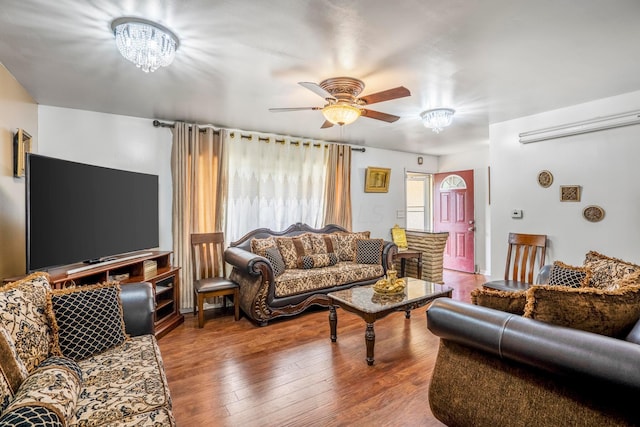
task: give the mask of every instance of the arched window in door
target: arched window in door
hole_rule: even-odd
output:
[[[464,179],[458,175],[453,174],[446,177],[441,183],[440,187],[440,191],[447,191],[459,189],[466,189],[467,187],[466,183]]]

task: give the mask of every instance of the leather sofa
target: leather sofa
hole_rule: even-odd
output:
[[[597,334],[549,324],[512,314],[440,297],[427,309],[427,325],[429,330],[441,339],[429,391],[429,403],[435,418],[450,426],[576,426],[619,426],[640,425],[640,412],[636,409],[640,380],[640,320],[623,340]]]
[[[360,234],[368,236],[368,233],[351,233],[338,225],[328,225],[320,229],[315,229],[305,224],[297,223],[280,232],[264,228],[253,230],[237,241],[230,243],[224,254],[225,261],[234,267],[229,278],[240,285],[240,308],[252,320],[262,326],[266,325],[271,319],[297,315],[312,306],[328,306],[329,301],[326,293],[355,286],[372,284],[385,275],[387,270],[393,266],[393,257],[397,252],[397,247],[394,242],[383,241],[379,254],[379,261],[374,264],[364,264],[353,261],[341,261],[334,265],[320,268],[302,269],[298,268],[292,269],[287,268],[285,273],[277,277],[272,262],[265,257],[252,252],[252,240],[258,239],[298,237],[307,234],[318,236],[330,236],[334,234]],[[304,282],[313,286],[298,286],[296,282]]]

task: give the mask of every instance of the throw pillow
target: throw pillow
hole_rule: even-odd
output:
[[[28,372],[32,372],[38,364],[48,357],[52,339],[51,328],[46,314],[47,294],[50,290],[49,274],[39,272],[32,274],[21,280],[8,284],[0,289],[0,326],[4,327],[11,337],[18,355]]]
[[[49,296],[49,313],[54,330],[53,353],[59,355],[65,356],[75,360],[81,360],[123,343],[128,337],[125,332],[125,328],[119,292],[119,285],[108,283],[104,284],[53,291]]]
[[[361,264],[382,264],[382,250],[384,242],[383,239],[356,239],[356,251],[355,262]]]
[[[589,285],[591,278],[591,270],[586,267],[576,267],[565,264],[557,260],[551,267],[549,274],[549,285],[554,285],[567,286],[575,288],[587,286]]]
[[[299,257],[309,254],[313,254],[313,250],[311,240],[308,233],[294,237],[280,237],[276,238],[276,242],[287,269],[293,269],[297,268]]]
[[[591,270],[592,274],[590,285],[592,287],[603,289],[611,288],[614,289],[620,287],[620,280],[624,279],[628,276],[640,270],[640,266],[615,258],[606,256],[594,251],[591,251],[586,254],[584,265]]]
[[[369,230],[364,232],[350,233],[340,233],[340,232],[331,234],[331,240],[334,252],[336,253],[340,261],[346,261],[353,262],[355,259],[355,243],[357,239],[369,239],[370,235]]]
[[[502,291],[491,289],[479,288],[471,291],[470,295],[472,304],[473,304],[523,316],[526,303],[526,291]]]
[[[332,240],[331,236],[326,234],[322,234],[310,233],[310,238],[312,245],[313,254],[325,254],[334,252]]]
[[[251,241],[251,252],[264,257],[266,249],[273,247],[277,247],[276,240],[272,235],[268,237],[263,239],[253,238]]]
[[[8,332],[0,325],[0,414],[4,410],[13,399],[19,387],[28,375],[27,369],[19,357],[12,339]]]
[[[284,273],[285,269],[285,263],[277,247],[272,247],[266,248],[264,257],[268,259],[272,266],[273,272],[276,277]]]
[[[629,332],[640,317],[640,285],[631,285],[615,290],[605,290],[591,287],[573,288],[563,286],[533,285],[526,292],[527,302],[525,308],[524,317],[562,326],[569,327],[618,338],[623,338]]]
[[[328,254],[322,254],[306,255],[299,258],[298,263],[298,268],[306,269],[326,267],[335,265],[339,261],[335,253],[330,253]]]
[[[0,420],[0,425],[41,425],[45,426],[58,425],[66,425],[68,420],[72,418],[76,409],[76,405],[81,389],[81,382],[74,369],[68,369],[68,362],[61,366],[54,363],[39,367],[25,379],[18,391],[15,398],[7,408]],[[10,420],[21,420],[25,424],[2,424]],[[48,421],[44,422],[43,417]]]

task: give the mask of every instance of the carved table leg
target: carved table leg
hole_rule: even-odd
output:
[[[411,311],[410,310],[406,310],[405,313],[405,317],[406,319],[410,319],[411,315]]]
[[[365,335],[366,351],[366,359],[368,366],[373,365],[374,361],[374,355],[375,335],[373,323],[367,323]]]
[[[336,342],[337,338],[337,315],[335,306],[331,305],[329,307],[329,313],[330,333],[330,337],[332,342]]]

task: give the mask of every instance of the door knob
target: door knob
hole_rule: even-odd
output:
[[[469,227],[468,230],[469,232],[473,232],[475,231],[475,227]]]
[[[473,225],[475,224],[475,220],[469,220],[468,223],[469,225]]]

